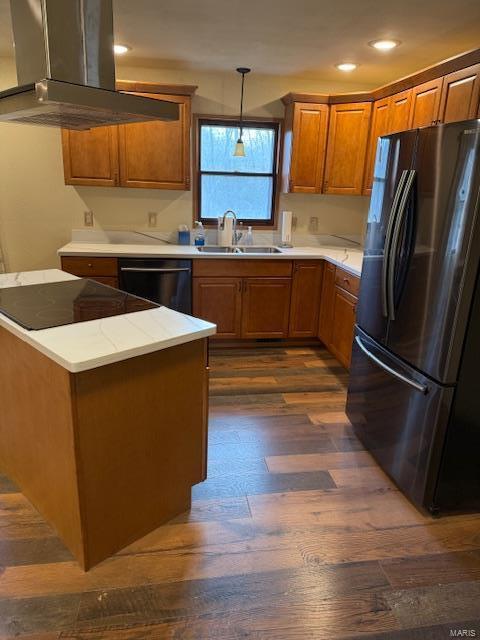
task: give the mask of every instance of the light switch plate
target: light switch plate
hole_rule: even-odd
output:
[[[91,210],[87,210],[89,211],[84,211],[84,226],[87,227],[93,227],[94,225],[93,211]]]

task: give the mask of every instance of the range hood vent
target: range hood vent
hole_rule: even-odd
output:
[[[167,101],[121,93],[115,90],[115,68],[113,48],[113,25],[112,0],[10,0],[16,57],[17,75],[19,86],[0,92],[0,121],[6,121],[83,130],[95,127],[153,120],[179,120],[179,105]]]

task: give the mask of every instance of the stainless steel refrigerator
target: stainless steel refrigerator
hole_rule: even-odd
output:
[[[359,438],[397,485],[415,504],[434,513],[480,509],[480,199],[480,119],[403,132],[381,138],[378,143],[355,330],[347,405],[347,413]]]

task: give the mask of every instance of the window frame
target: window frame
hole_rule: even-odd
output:
[[[193,220],[202,222],[203,226],[209,228],[216,228],[217,222],[215,218],[206,218],[201,216],[201,174],[211,175],[242,176],[260,176],[272,178],[272,195],[270,213],[270,218],[266,220],[238,218],[245,225],[251,226],[255,229],[277,229],[280,188],[282,148],[282,130],[283,120],[279,118],[243,118],[244,127],[273,129],[275,137],[274,150],[274,164],[272,173],[205,171],[200,170],[201,139],[200,132],[202,125],[233,126],[239,128],[240,124],[238,117],[230,116],[213,116],[196,114],[194,118],[195,129],[194,152],[193,183],[194,194],[193,201]]]

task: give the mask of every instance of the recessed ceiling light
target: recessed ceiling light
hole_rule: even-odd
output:
[[[344,62],[346,63],[340,63],[335,65],[337,69],[345,72],[349,72],[354,70],[356,69],[358,65],[354,63],[350,63]]]
[[[131,47],[130,47],[126,45],[119,44],[115,44],[114,47],[114,53],[118,55],[122,55],[126,53],[131,50]]]
[[[382,40],[376,40],[369,42],[369,45],[374,48],[381,51],[388,51],[400,45],[402,43],[398,40],[388,39]]]

